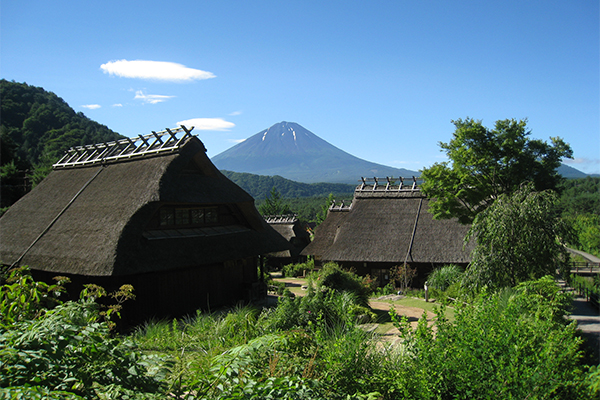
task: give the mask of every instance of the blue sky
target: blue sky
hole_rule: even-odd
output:
[[[349,1],[123,1],[2,0],[1,8],[0,77],[42,87],[57,94],[78,111],[124,135],[137,136],[192,120],[211,157],[280,121],[297,122],[330,143],[360,158],[390,166],[417,170],[445,159],[437,143],[450,141],[454,128],[450,120],[471,117],[491,128],[499,118],[527,119],[532,138],[546,140],[558,135],[572,146],[575,159],[564,162],[586,173],[600,173],[599,1],[588,0],[556,1]]]

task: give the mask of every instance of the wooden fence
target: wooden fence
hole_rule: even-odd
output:
[[[587,275],[592,274],[596,274],[600,273],[600,263],[586,262],[571,262],[571,273],[574,274]]]
[[[575,282],[571,284],[576,291],[577,291],[579,295],[585,297],[586,301],[593,305],[594,307],[599,308],[599,295],[583,285],[583,284]]]

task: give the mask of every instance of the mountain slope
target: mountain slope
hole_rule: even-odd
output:
[[[362,176],[409,176],[418,175],[418,172],[390,167],[370,162],[351,155],[332,145],[298,124],[284,121],[276,124],[250,137],[243,142],[213,157],[212,161],[219,169],[267,176],[278,175],[291,180],[308,183],[322,182],[343,183],[357,183]]]
[[[0,83],[0,95],[2,99],[0,106],[1,123],[0,134],[2,146],[2,164],[13,162],[21,169],[29,169],[33,166],[49,167],[68,149],[73,146],[118,140],[124,137],[106,127],[88,118],[82,113],[77,113],[60,97],[39,87],[2,79]]]
[[[296,198],[315,197],[317,196],[326,198],[330,193],[339,194],[345,194],[351,197],[354,192],[356,185],[337,183],[303,183],[290,180],[277,176],[264,176],[246,173],[233,172],[225,170],[220,170],[223,174],[251,195],[256,200],[263,200],[274,186],[283,198]]]
[[[562,177],[570,179],[575,178],[584,178],[588,175],[587,174],[563,163],[558,167],[557,171]]]

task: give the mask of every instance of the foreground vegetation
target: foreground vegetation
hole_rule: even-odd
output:
[[[25,273],[15,273],[0,291],[1,320],[0,335],[0,398],[99,398],[262,399],[463,399],[482,398],[587,399],[600,394],[600,377],[596,366],[587,367],[575,323],[564,318],[568,311],[570,297],[560,291],[551,277],[525,282],[513,288],[492,292],[482,291],[456,306],[453,321],[448,320],[443,306],[436,310],[437,317],[431,326],[423,315],[416,329],[410,328],[407,319],[390,311],[391,318],[400,333],[394,342],[384,342],[375,334],[366,332],[359,323],[369,312],[359,294],[344,289],[361,280],[331,265],[324,275],[315,276],[305,297],[282,296],[276,308],[239,307],[222,313],[200,313],[181,320],[148,322],[126,337],[111,332],[107,314],[102,315],[89,290],[79,301],[62,303],[51,309],[45,300],[61,292],[61,285],[51,287],[32,280]],[[31,301],[20,302],[21,296]]]

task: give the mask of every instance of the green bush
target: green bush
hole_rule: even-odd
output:
[[[314,260],[310,260],[305,263],[291,264],[286,265],[282,267],[282,277],[295,277],[304,276],[308,272],[312,271],[314,268]]]
[[[404,336],[396,361],[402,364],[403,368],[390,374],[394,384],[393,388],[402,392],[405,398],[418,399],[456,398],[468,399],[507,398],[523,398],[582,399],[589,398],[590,392],[584,381],[585,369],[579,364],[582,354],[580,347],[582,341],[577,335],[576,323],[564,319],[570,301],[569,297],[561,293],[550,276],[536,281],[526,282],[518,287],[491,294],[482,292],[471,305],[459,305],[455,313],[456,321],[452,323],[445,319],[443,307],[438,313],[438,319],[434,327],[428,326],[426,320],[420,320],[418,329],[413,331],[399,324]]]
[[[593,279],[574,274],[571,274],[569,281],[569,284],[573,287],[579,290],[586,290],[590,293],[595,293],[596,295],[600,295],[600,274],[596,274]]]
[[[397,290],[393,282],[389,282],[387,285],[382,288],[380,287],[375,289],[372,294],[377,297],[382,296],[388,295],[397,294]]]
[[[286,285],[285,282],[278,281],[274,281],[270,283],[270,285],[275,287],[276,289],[276,293],[279,295],[283,295],[286,289]]]
[[[427,279],[427,284],[429,287],[438,289],[444,291],[449,287],[454,284],[461,281],[464,274],[464,272],[462,268],[456,265],[451,264],[449,265],[445,265],[439,268],[434,269],[429,275]]]
[[[327,288],[339,292],[352,292],[356,297],[358,304],[368,308],[371,291],[369,286],[365,281],[365,279],[358,276],[352,272],[343,269],[335,263],[326,263],[318,273],[316,278],[312,277],[313,281],[316,279],[316,284],[318,289]]]
[[[535,399],[594,399],[600,391],[600,372],[582,364],[581,338],[577,335],[576,323],[565,318],[571,301],[550,276],[492,293],[484,290],[470,300],[470,304],[459,302],[452,322],[445,318],[445,306],[436,311],[437,317],[432,326],[424,314],[413,331],[407,319],[390,312],[392,320],[401,332],[399,340],[386,345],[358,327],[357,321],[370,314],[370,310],[360,305],[356,292],[336,289],[354,287],[336,265],[322,275],[314,274],[306,296],[295,298],[289,295],[281,298],[277,308],[260,310],[250,307],[238,307],[226,313],[199,313],[194,317],[178,320],[149,322],[127,339],[115,337],[100,314],[99,307],[89,298],[67,303],[0,328],[0,398],[103,398],[258,399],[337,399],[342,400],[526,398]]]
[[[332,290],[319,290],[309,289],[309,293],[305,296],[299,297],[284,296],[280,298],[277,308],[271,312],[267,312],[268,318],[264,318],[264,322],[266,326],[266,331],[280,330],[280,331],[298,328],[306,328],[312,324],[316,324],[319,319],[328,326],[339,325],[354,325],[355,321],[354,316],[351,312],[352,307],[357,304],[356,296],[351,293],[347,292],[338,293]]]
[[[575,232],[577,243],[570,243],[571,246],[597,256],[600,256],[600,217],[598,214],[587,213],[583,214],[577,214],[564,218],[572,227]]]
[[[67,302],[47,312],[38,319],[18,322],[8,330],[2,330],[0,334],[0,387],[41,387],[45,390],[70,392],[86,398],[108,396],[112,398],[126,396],[133,398],[151,398],[161,386],[167,371],[168,363],[164,359],[157,356],[147,356],[136,352],[132,342],[111,338],[107,322],[99,322],[98,305],[91,300],[83,300],[78,302]]]
[[[5,282],[0,288],[0,327],[9,328],[15,323],[40,317],[49,309],[61,303],[59,299],[60,295],[64,292],[64,284],[68,282],[68,279],[64,277],[57,277],[57,284],[49,285],[43,282],[35,281],[32,277],[28,267],[16,268],[9,271]]]

